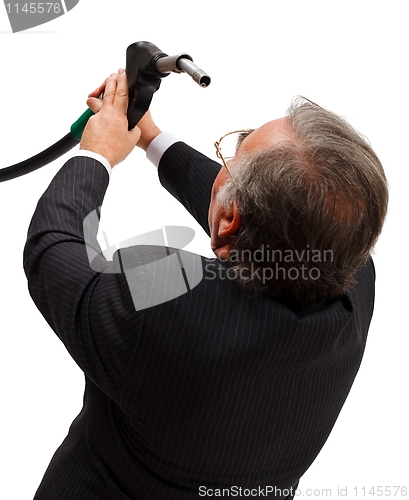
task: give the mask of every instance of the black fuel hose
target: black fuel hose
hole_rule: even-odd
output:
[[[77,145],[81,139],[82,133],[88,120],[94,113],[88,108],[80,117],[77,121],[73,123],[69,133],[57,142],[42,152],[32,157],[21,162],[6,168],[0,169],[0,182],[4,182],[29,173],[40,168],[45,165],[57,159]]]
[[[4,168],[0,170],[0,182],[4,182],[29,173],[42,167],[58,158],[70,150],[80,142],[70,133],[54,144],[42,152],[30,158],[9,167]]]

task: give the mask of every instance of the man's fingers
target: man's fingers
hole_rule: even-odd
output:
[[[98,97],[104,92],[108,78],[102,83],[104,84],[101,85],[88,95],[89,98],[96,97]]]
[[[102,85],[89,94],[89,99],[96,98],[100,96],[104,91],[103,102],[116,107],[118,110],[126,112],[128,103],[128,84],[126,74],[124,69],[120,69],[118,74],[115,73],[108,77]],[[95,110],[89,105],[90,109]]]
[[[115,107],[120,110],[126,112],[128,103],[128,83],[126,74],[124,69],[120,69],[118,73],[116,93],[115,100]]]
[[[112,105],[114,104],[117,87],[118,74],[114,73],[108,79],[106,85],[103,99],[103,103],[109,104]]]

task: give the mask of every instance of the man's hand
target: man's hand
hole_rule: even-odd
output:
[[[161,130],[157,127],[152,118],[150,111],[148,110],[138,123],[137,126],[141,131],[141,135],[136,145],[145,151],[146,151],[150,143],[155,137],[161,133]],[[98,98],[105,90],[108,79],[106,79],[104,83],[99,87],[89,94],[87,102],[88,107],[95,113],[99,112],[102,106],[102,101]]]
[[[83,133],[80,145],[80,149],[94,152],[99,154],[105,158],[109,163],[113,167],[124,160],[134,148],[141,136],[141,132],[138,126],[128,132],[127,110],[128,102],[128,84],[125,72],[122,68],[118,73],[112,75],[105,81],[103,85],[90,94],[87,104],[95,114],[88,121]],[[102,103],[97,97],[104,91],[104,95]]]

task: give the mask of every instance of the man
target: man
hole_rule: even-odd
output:
[[[135,129],[128,132],[126,116],[128,86],[123,69],[90,95],[88,104],[95,113],[86,126],[78,153],[58,173],[39,202],[31,224],[25,251],[25,265],[31,296],[46,319],[85,374],[86,384],[83,408],[51,462],[36,495],[36,500],[147,499],[179,499],[213,496],[250,496],[254,498],[293,498],[299,480],[322,448],[346,399],[361,362],[373,309],[375,272],[369,253],[380,233],[387,206],[387,187],[381,164],[367,143],[341,119],[306,100],[296,105],[288,115],[241,136],[242,141],[231,161],[223,153],[223,140],[217,144],[223,167],[161,132],[147,114]],[[97,272],[90,266],[83,226],[86,217],[101,206],[109,179],[107,171],[125,158],[137,143],[157,165],[162,184],[185,205],[210,236],[216,259],[200,258],[201,281],[187,292],[150,305],[147,292],[167,288],[174,278],[172,265],[160,247],[135,247],[118,252],[109,271]],[[96,97],[104,90],[102,104]]]

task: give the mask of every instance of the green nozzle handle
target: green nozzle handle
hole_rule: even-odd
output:
[[[79,141],[81,140],[82,134],[87,123],[90,117],[94,115],[94,112],[90,109],[88,108],[71,126],[70,132],[71,131],[72,136]]]

